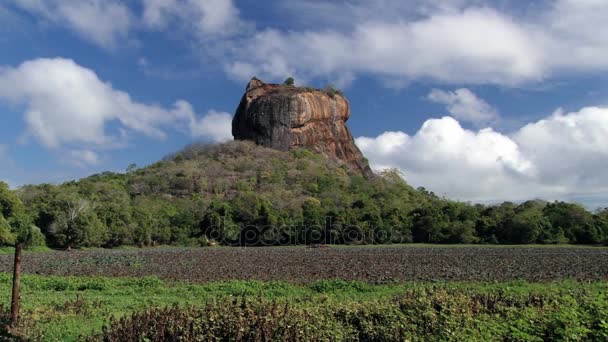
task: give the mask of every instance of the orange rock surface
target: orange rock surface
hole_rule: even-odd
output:
[[[366,160],[356,145],[346,123],[350,116],[350,108],[347,99],[337,92],[291,86],[264,83],[254,78],[248,85],[234,117],[232,125],[232,132],[235,139],[240,140],[251,140],[260,145],[286,151],[293,148],[303,147],[321,153],[328,157],[345,162],[354,170],[368,177],[374,176]]]

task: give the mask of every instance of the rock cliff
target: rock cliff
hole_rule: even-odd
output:
[[[328,157],[343,161],[353,169],[367,177],[374,176],[366,160],[356,145],[346,123],[350,116],[349,104],[345,97],[334,91],[323,91],[315,89],[273,84],[268,84],[256,79],[252,79],[247,86],[232,123],[232,134],[236,140],[251,140],[260,145],[285,151],[293,148],[304,147],[323,154]]]

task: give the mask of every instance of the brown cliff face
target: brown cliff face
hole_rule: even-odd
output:
[[[251,140],[260,145],[286,151],[292,148],[303,147],[344,162],[367,177],[374,176],[366,160],[356,145],[346,123],[350,116],[349,102],[340,94],[307,88],[264,83],[254,78],[248,84],[244,95],[234,117],[232,125],[232,134],[236,140]]]

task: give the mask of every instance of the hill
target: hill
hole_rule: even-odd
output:
[[[285,152],[263,147],[243,140],[220,145],[193,145],[148,167],[123,174],[105,173],[57,186],[48,184],[22,187],[18,192],[23,201],[34,213],[34,223],[43,230],[52,246],[116,246],[124,244],[198,244],[201,237],[208,235],[225,243],[238,241],[238,232],[246,225],[295,227],[304,224],[311,226],[325,226],[328,214],[336,220],[332,225],[356,224],[361,220],[380,219],[383,210],[403,211],[402,215],[425,202],[436,199],[413,189],[395,175],[386,175],[373,180],[367,180],[343,163],[303,149]],[[219,224],[226,232],[220,236],[208,229]]]
[[[288,85],[267,84],[255,78],[249,82],[233,119],[233,134],[236,141],[218,145],[193,145],[141,170],[131,166],[126,174],[106,173],[59,185],[43,184],[23,187],[17,191],[18,200],[5,184],[0,187],[0,245],[11,244],[17,237],[32,236],[37,243],[59,248],[89,247],[144,246],[165,244],[184,245],[267,245],[336,243],[341,244],[425,242],[430,243],[567,243],[596,244],[608,240],[608,210],[591,213],[579,205],[560,202],[529,201],[518,205],[508,202],[495,206],[472,205],[440,198],[423,188],[413,189],[396,170],[389,170],[375,176],[354,141],[346,123],[350,115],[349,102],[340,92],[330,88],[324,90]]]
[[[592,214],[579,205],[559,202],[528,201],[519,205],[508,202],[494,206],[473,205],[442,199],[422,188],[414,189],[393,169],[368,179],[340,161],[303,149],[280,151],[255,145],[251,142],[235,141],[218,145],[193,145],[150,166],[125,173],[103,173],[80,180],[57,185],[48,184],[24,186],[17,193],[35,224],[43,233],[49,246],[60,248],[93,247],[114,247],[122,245],[207,245],[211,243],[262,245],[326,243],[390,243],[413,242],[452,243],[600,243],[608,237],[608,209]]]

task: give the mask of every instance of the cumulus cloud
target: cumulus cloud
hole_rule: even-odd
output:
[[[266,29],[258,31],[239,45],[226,64],[225,69],[233,78],[246,79],[255,74],[266,78],[279,79],[290,73],[309,78],[339,78],[342,73],[357,75],[367,74],[401,80],[428,79],[449,83],[516,85],[543,80],[561,72],[587,72],[608,70],[608,34],[596,31],[608,14],[608,2],[597,0],[558,0],[534,7],[523,14],[517,15],[492,7],[493,3],[485,1],[457,1],[450,4],[439,1],[404,3],[400,1],[386,0],[360,1],[340,1],[334,5],[316,1],[296,1],[294,5],[282,5],[297,8],[292,14],[296,23],[300,17],[328,11],[326,16],[318,15],[314,26],[304,26],[297,30]],[[334,20],[339,17],[346,17],[346,21]]]
[[[540,180],[549,185],[556,185],[570,191],[575,191],[579,189],[603,191],[608,187],[608,180],[604,174],[608,167],[608,107],[588,107],[573,113],[565,113],[561,110],[556,111],[553,115],[540,121],[528,124],[515,133],[513,137],[529,160],[541,169]]]
[[[475,201],[522,200],[538,197],[548,199],[567,199],[574,194],[584,197],[608,193],[608,182],[604,174],[608,164],[608,108],[588,107],[572,113],[557,112],[542,120],[529,124],[510,134],[503,134],[488,128],[476,131],[464,129],[455,119],[449,117],[427,120],[418,132],[411,136],[403,132],[386,132],[376,137],[360,137],[355,141],[376,169],[395,167],[403,172],[407,181],[415,186],[424,186],[438,194],[460,199]]]
[[[601,0],[556,0],[548,11],[540,15],[541,24],[546,26],[544,33],[549,36],[546,49],[548,54],[547,61],[555,68],[578,71],[588,69],[606,70],[608,65],[608,31],[600,29],[608,16],[608,2]]]
[[[141,7],[141,13],[135,13],[126,1],[117,0],[9,0],[10,5],[34,15],[43,21],[67,28],[75,32],[85,39],[103,48],[113,49],[135,32],[149,30],[163,30],[174,24],[181,26],[194,33],[199,39],[204,40],[218,36],[227,36],[237,32],[245,25],[240,19],[239,11],[232,0],[139,0],[135,8]]]
[[[90,166],[100,165],[101,161],[100,158],[96,152],[89,150],[70,150],[69,155],[68,162],[76,166],[83,168]]]
[[[420,78],[430,78],[445,82],[486,83],[515,83],[530,79],[542,79],[541,52],[529,38],[527,32],[507,17],[489,8],[473,8],[460,13],[441,13],[421,20],[406,22],[363,21],[350,31],[326,31],[284,32],[276,30],[260,31],[245,44],[232,64],[228,64],[227,70],[240,79],[252,76],[235,73],[234,65],[251,65],[260,75],[276,78],[284,76],[286,71],[316,77],[352,72],[359,74],[364,73],[411,79]]]
[[[485,0],[428,1],[372,0],[346,0],[340,1],[298,0],[268,4],[268,11],[281,16],[282,21],[290,24],[286,27],[267,23],[257,30],[255,24],[244,20],[234,0],[137,0],[137,6],[130,6],[119,0],[10,0],[11,4],[54,24],[65,26],[102,47],[116,46],[117,41],[140,31],[153,30],[172,32],[179,28],[193,39],[196,51],[202,51],[207,64],[212,56],[233,79],[246,80],[255,75],[268,79],[282,80],[289,74],[305,81],[317,79],[336,81],[346,84],[362,74],[390,80],[387,84],[407,84],[409,80],[429,79],[443,83],[517,85],[544,80],[560,73],[583,72],[604,72],[608,70],[608,32],[596,29],[603,26],[608,13],[608,2],[600,0],[562,0],[544,1],[535,6],[513,8]]]
[[[210,111],[207,115],[202,118],[191,123],[191,130],[193,135],[199,137],[207,137],[216,142],[225,142],[233,139],[232,134],[232,114],[222,112]]]
[[[434,89],[428,94],[427,99],[434,102],[446,105],[446,110],[455,118],[461,121],[470,122],[478,126],[482,126],[493,122],[497,120],[499,116],[497,110],[471,91],[465,88],[461,88],[451,92],[437,89]]]
[[[7,67],[0,70],[0,99],[17,106],[25,106],[23,115],[27,126],[27,134],[33,137],[49,148],[56,148],[66,145],[74,146],[83,144],[97,148],[115,147],[121,144],[130,131],[161,139],[166,136],[166,129],[184,127],[201,136],[217,139],[217,133],[211,132],[207,135],[205,129],[207,125],[212,125],[216,121],[198,117],[189,103],[182,100],[177,101],[171,108],[141,103],[132,99],[128,93],[114,89],[112,85],[99,79],[95,72],[67,59],[57,58],[53,59],[38,59],[25,62],[17,67]],[[118,123],[118,132],[108,132],[107,126],[111,123]]]
[[[49,22],[66,27],[74,31],[84,38],[104,48],[114,48],[120,40],[126,37],[133,25],[133,17],[125,2],[114,0],[81,0],[77,1],[65,0],[9,0],[14,6],[31,13]]]
[[[224,36],[237,32],[242,24],[239,15],[239,11],[232,0],[143,0],[143,12],[142,17],[144,24],[150,28],[159,29],[163,29],[173,22],[182,25],[187,22],[187,27],[192,29],[202,38],[217,35]]]

